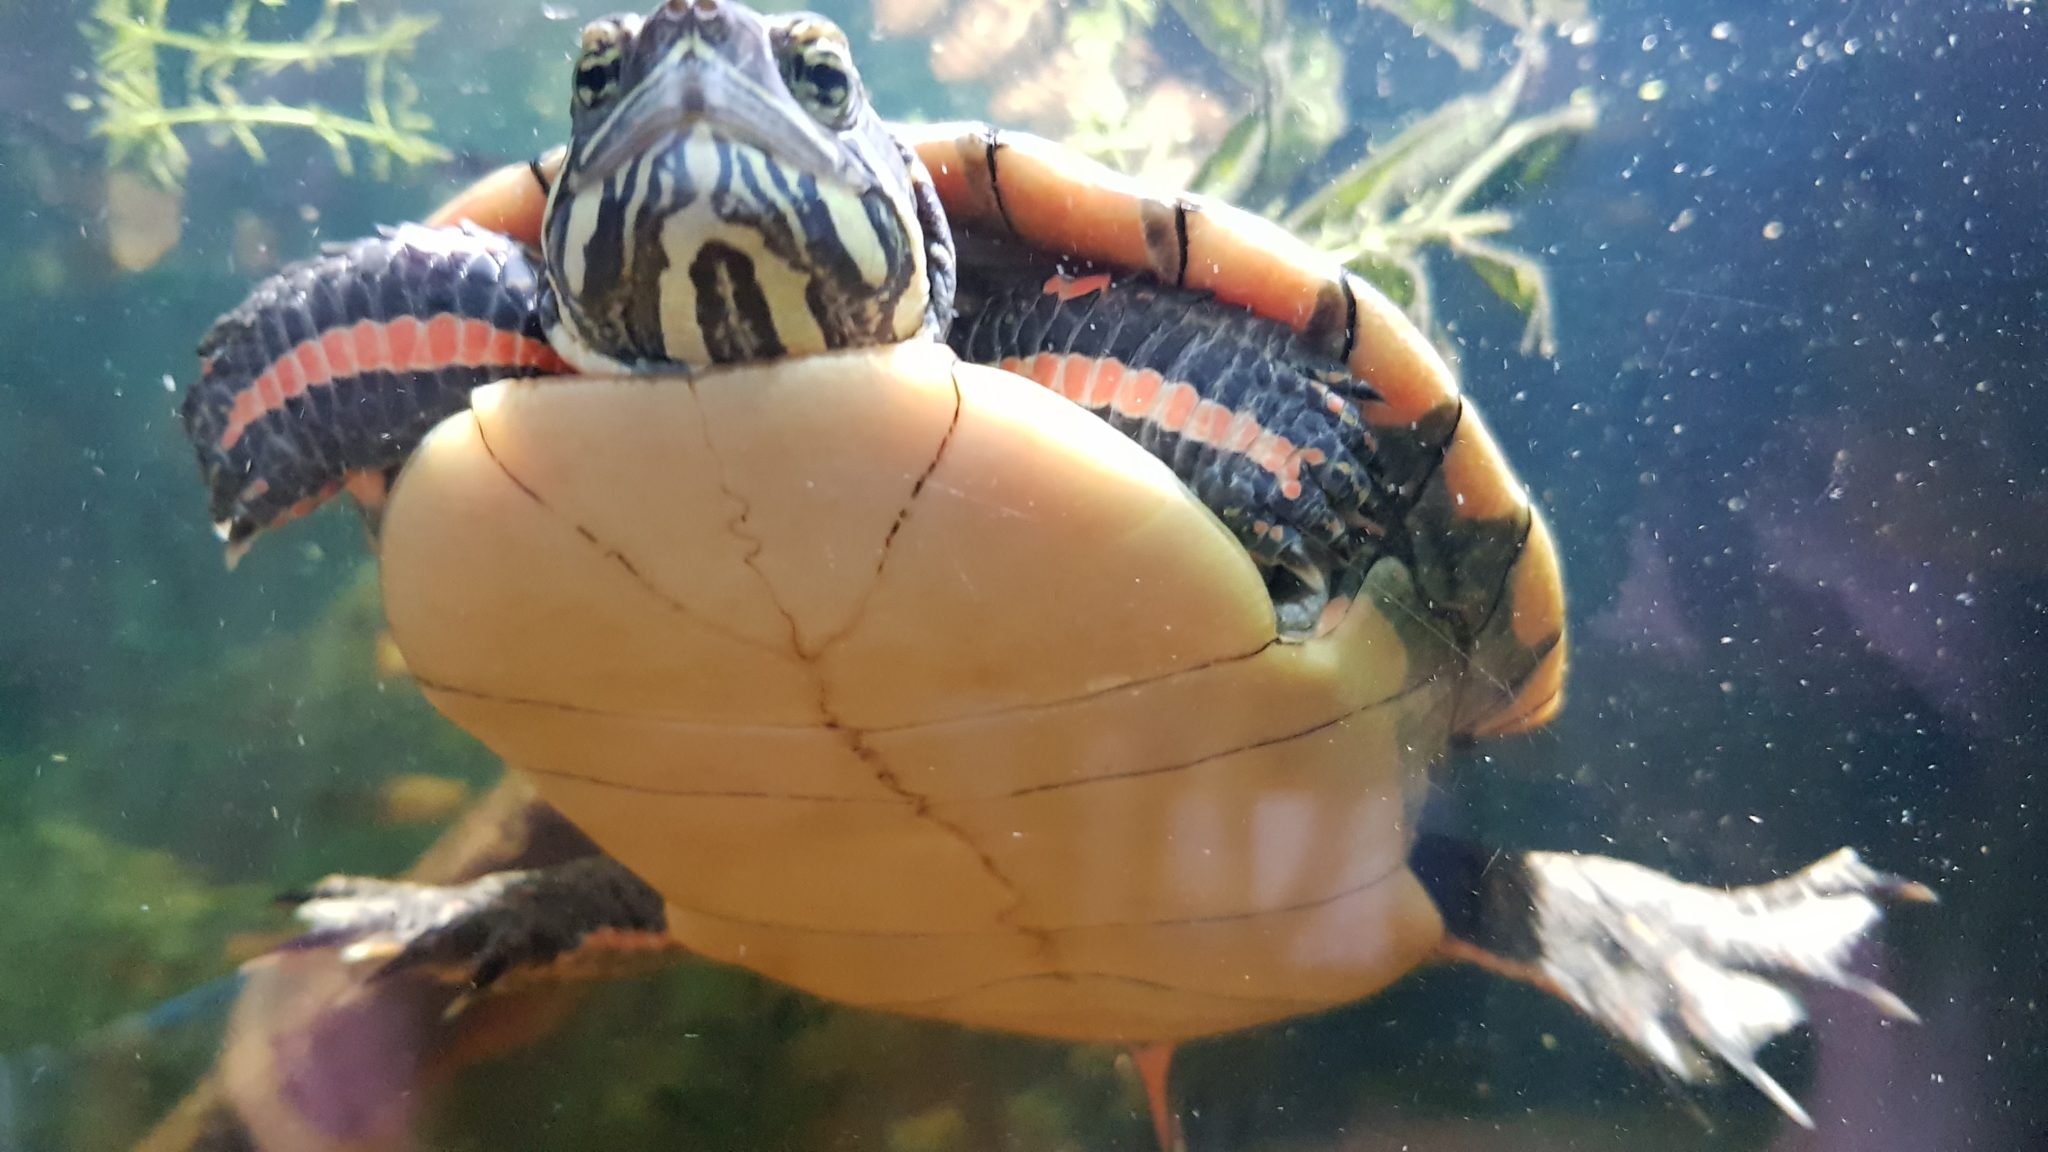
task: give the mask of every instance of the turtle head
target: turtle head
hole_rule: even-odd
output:
[[[547,206],[543,240],[550,299],[544,306],[552,340],[570,363],[587,371],[661,371],[895,342],[942,323],[950,313],[951,243],[921,164],[888,132],[867,101],[845,34],[828,20],[808,13],[767,17],[725,0],[668,0],[649,14],[606,17],[585,26],[575,71],[570,146]]]

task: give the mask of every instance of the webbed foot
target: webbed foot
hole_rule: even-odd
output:
[[[1892,1018],[1915,1022],[1919,1019],[1896,995],[1843,967],[1851,951],[1881,919],[1883,903],[1934,901],[1933,891],[1920,884],[1871,868],[1846,847],[1779,881],[1729,889],[1684,883],[1640,865],[1598,856],[1535,852],[1522,856],[1514,883],[1524,888],[1526,915],[1521,941],[1533,956],[1499,956],[1458,940],[1451,954],[1516,974],[1548,987],[1686,1082],[1712,1079],[1716,1058],[1742,1075],[1798,1123],[1811,1127],[1809,1115],[1755,1060],[1760,1047],[1805,1020],[1803,1002],[1780,981],[1794,976],[1855,992]]]
[[[310,930],[288,946],[298,948],[338,946],[345,961],[377,964],[379,974],[414,970],[479,992],[511,977],[561,980],[606,978],[664,962],[677,948],[666,935],[665,910],[660,895],[616,862],[600,855],[545,868],[492,873],[464,884],[440,885],[335,875],[290,898]]]

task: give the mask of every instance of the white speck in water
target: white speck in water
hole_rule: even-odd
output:
[[[176,384],[174,378],[171,374],[167,373],[162,376],[162,383],[166,392],[176,392]]]
[[[1777,240],[1785,234],[1785,226],[1781,221],[1773,220],[1765,225],[1762,231],[1763,237],[1768,240]]]
[[[1731,22],[1723,21],[1715,24],[1710,31],[1711,38],[1717,41],[1727,41],[1734,35],[1735,29]]]
[[[1644,82],[1639,86],[1638,93],[1639,99],[1645,102],[1658,102],[1668,93],[1668,83],[1661,79],[1653,79]]]

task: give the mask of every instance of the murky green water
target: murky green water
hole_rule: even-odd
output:
[[[1559,5],[1519,44],[1496,2],[1387,4],[1435,26],[1343,0],[1270,6],[1101,0],[1045,8],[1018,0],[825,4],[849,31],[874,103],[892,118],[986,117],[1062,139],[1175,188],[1200,179],[1346,253],[1431,318],[1561,544],[1575,641],[1569,707],[1542,733],[1452,753],[1439,803],[1491,844],[1611,853],[1695,880],[1743,884],[1787,872],[1842,844],[1940,889],[1942,905],[1896,912],[1864,963],[1926,1017],[1906,1028],[1837,993],[1812,996],[1813,1027],[1767,1053],[1818,1128],[1795,1129],[1746,1087],[1676,1088],[1547,996],[1470,970],[1429,970],[1368,1003],[1188,1047],[1173,1081],[1191,1149],[2019,1149],[2048,1138],[2038,888],[2048,863],[2037,705],[2048,667],[2047,325],[2042,15],[2014,2]],[[269,1093],[304,1129],[257,1132],[216,1096],[158,1127],[212,1066],[242,962],[291,930],[271,896],[333,872],[400,873],[498,772],[489,755],[435,714],[378,650],[380,615],[361,527],[339,506],[271,534],[228,574],[175,412],[205,326],[280,263],[423,212],[472,178],[561,141],[575,32],[597,3],[370,0],[340,6],[326,41],[316,0],[0,4],[0,243],[0,347],[0,938],[0,1150],[405,1147],[351,1126],[400,1092],[424,1149],[1150,1149],[1143,1096],[1116,1052],[996,1037],[834,1008],[731,971],[693,963],[506,1010],[504,1042],[481,1064],[370,1025],[318,1041],[361,1048],[344,1082],[275,1084],[301,1029],[207,1083]],[[1317,215],[1317,191],[1431,112],[1430,149],[1362,216]],[[329,143],[300,127],[259,125],[260,163],[217,125],[269,102],[369,123],[343,171]],[[234,55],[237,41],[305,45],[327,66],[268,71]],[[1484,173],[1473,163],[1521,129],[1561,146]],[[412,1059],[460,1073],[417,1084]]]

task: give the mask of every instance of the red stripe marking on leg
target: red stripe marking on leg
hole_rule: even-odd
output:
[[[515,363],[519,350],[520,337],[513,333],[493,327],[488,327],[486,341],[482,354],[483,362],[491,364],[508,364]]]
[[[1241,412],[1234,417],[1221,445],[1228,451],[1241,455],[1247,452],[1263,430],[1256,417],[1248,412]]]
[[[328,383],[332,378],[332,374],[318,340],[309,340],[299,345],[293,356],[299,377],[299,389],[301,393],[308,388]]]
[[[1056,391],[1060,390],[1063,374],[1061,370],[1063,365],[1060,359],[1046,354],[1037,354],[1027,359],[1026,366],[1030,377],[1046,388]]]
[[[410,317],[402,317],[384,324],[382,334],[386,352],[386,360],[379,366],[389,370],[402,372],[411,370],[416,347],[421,343],[422,327],[417,320]]]
[[[1164,382],[1163,378],[1155,369],[1128,373],[1119,361],[1111,360],[1120,378],[1118,389],[1113,403],[1120,414],[1133,419],[1148,419],[1157,405]]]
[[[466,366],[481,366],[488,363],[487,354],[492,336],[498,330],[493,326],[478,319],[465,319],[460,322],[457,355],[459,362]]]
[[[455,366],[495,368],[509,372],[530,368],[549,373],[567,372],[567,365],[549,344],[478,320],[443,314],[424,324],[414,317],[402,317],[385,324],[366,319],[344,328],[332,329],[296,346],[236,395],[219,445],[223,451],[232,449],[250,425],[309,388],[373,372],[403,373],[440,370]]]
[[[282,393],[279,379],[276,373],[276,366],[273,365],[258,376],[251,386],[255,390],[264,411],[279,406],[282,400]]]
[[[459,363],[458,353],[460,344],[461,318],[445,313],[433,317],[427,321],[424,345],[425,363],[415,366],[429,369]]]
[[[1062,364],[1062,376],[1061,391],[1069,399],[1085,407],[1094,408],[1099,406],[1092,400],[1092,390],[1097,363],[1093,358],[1073,355],[1066,355],[1059,358]]]
[[[388,364],[390,360],[386,326],[367,319],[356,322],[348,331],[354,347],[356,361],[360,371],[375,371],[374,366]]]
[[[1164,385],[1161,402],[1156,409],[1156,422],[1168,432],[1181,433],[1200,401],[1199,395],[1191,385],[1175,382]]]
[[[1044,294],[1051,295],[1064,302],[1104,291],[1111,285],[1111,278],[1107,273],[1074,278],[1056,274],[1048,278],[1043,287]]]
[[[220,446],[223,451],[231,450],[245,432],[247,427],[262,415],[264,410],[260,395],[254,386],[249,386],[236,395],[230,412],[227,426],[220,438]]]
[[[302,393],[306,384],[300,371],[294,350],[277,360],[266,374],[274,380],[276,389],[276,399],[266,407],[273,409],[281,407],[284,400]]]
[[[1200,443],[1219,445],[1223,443],[1234,413],[1213,401],[1204,399],[1198,403],[1187,424],[1183,435]]]
[[[333,379],[351,376],[357,373],[356,343],[351,329],[334,329],[322,334],[320,344]]]
[[[1117,359],[1104,357],[1093,359],[1090,381],[1090,393],[1098,402],[1091,406],[1108,409],[1113,407],[1120,399],[1126,374],[1123,364]]]

